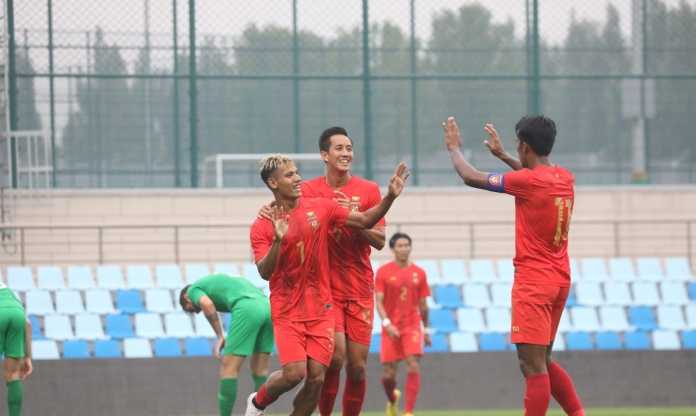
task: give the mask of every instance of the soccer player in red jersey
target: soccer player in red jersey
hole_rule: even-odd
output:
[[[420,390],[420,372],[419,361],[423,354],[423,342],[430,347],[428,312],[426,299],[430,294],[425,271],[409,261],[411,249],[411,237],[402,233],[396,233],[390,240],[389,245],[395,257],[394,261],[383,265],[378,269],[375,282],[377,311],[382,319],[381,360],[383,367],[382,383],[388,399],[387,408],[387,416],[397,416],[398,399],[401,395],[400,391],[395,389],[398,363],[405,359],[407,370],[405,416],[411,416]],[[425,335],[421,328],[421,319],[425,330]]]
[[[512,312],[511,343],[516,344],[521,371],[526,378],[525,416],[545,416],[552,395],[568,415],[581,416],[585,414],[570,377],[553,359],[551,353],[557,330],[570,288],[571,279],[567,243],[574,198],[574,178],[568,170],[552,164],[548,158],[555,142],[556,124],[546,116],[529,116],[521,119],[515,127],[518,160],[505,152],[498,134],[490,123],[484,128],[492,140],[483,142],[494,155],[510,166],[515,171],[502,174],[480,172],[467,162],[461,152],[462,140],[457,126],[452,116],[443,125],[447,146],[455,169],[467,186],[514,195],[516,208],[515,221],[516,225],[515,238],[516,254],[514,259],[515,275],[512,293]]]
[[[364,212],[345,210],[329,199],[302,198],[301,181],[298,171],[292,160],[284,155],[270,155],[262,161],[261,177],[274,194],[276,206],[272,208],[273,220],[257,219],[252,226],[250,236],[256,263],[261,277],[270,281],[272,318],[282,370],[273,373],[259,391],[249,396],[246,416],[259,416],[264,414],[264,409],[280,396],[301,382],[306,371],[306,380],[294,399],[293,416],[309,416],[316,409],[325,372],[331,361],[334,345],[334,315],[329,278],[328,245],[329,230],[336,226],[347,226],[355,228],[371,228],[387,213],[394,200],[402,191],[408,174],[404,163],[399,164],[390,182],[388,194],[374,207]]]

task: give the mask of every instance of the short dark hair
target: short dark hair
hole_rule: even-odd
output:
[[[320,150],[323,151],[328,152],[330,147],[330,140],[332,136],[337,135],[343,135],[349,138],[352,145],[353,141],[350,138],[345,128],[336,126],[335,127],[331,127],[324,130],[321,134],[318,142]]]
[[[186,303],[185,294],[186,296],[187,292],[191,285],[189,285],[191,284],[187,285],[181,290],[179,300],[182,309],[185,307]]]
[[[518,139],[522,142],[527,143],[535,153],[540,156],[548,156],[551,152],[553,148],[557,131],[555,122],[551,119],[543,115],[536,116],[526,116],[521,118],[517,123],[515,127],[515,131]]]
[[[406,234],[397,232],[391,238],[389,242],[389,247],[393,249],[398,239],[404,238],[408,240],[410,246],[411,244],[412,246],[412,241],[410,237]]]

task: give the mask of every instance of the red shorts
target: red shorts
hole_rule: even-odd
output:
[[[278,320],[273,323],[274,333],[277,348],[281,366],[294,362],[298,362],[305,361],[309,358],[313,359],[328,367],[331,361],[334,349],[334,319],[331,317],[302,322]]]
[[[363,300],[344,300],[334,299],[333,303],[333,307],[335,319],[335,332],[341,332],[346,333],[347,338],[357,343],[369,346],[371,342],[371,338],[374,318],[374,298]]]
[[[541,345],[548,345],[555,340],[556,334],[569,292],[570,288],[549,285],[527,284],[514,282],[512,292],[512,322],[510,343],[523,343]]]
[[[418,326],[403,329],[399,328],[399,338],[392,338],[387,335],[386,329],[383,328],[381,339],[381,362],[386,363],[404,360],[406,356],[413,355],[423,356],[423,342],[422,329]]]

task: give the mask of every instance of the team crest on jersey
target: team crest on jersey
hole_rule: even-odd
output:
[[[390,281],[395,281],[397,279],[396,276],[391,276],[390,279]]]
[[[416,284],[418,283],[418,275],[417,273],[413,273],[413,283]]]
[[[315,229],[319,226],[318,218],[312,211],[306,213],[307,217],[307,219],[311,227]]]
[[[489,180],[489,183],[494,186],[499,186],[501,181],[501,177],[498,175],[491,175],[488,180]]]
[[[358,212],[361,204],[360,201],[360,196],[352,196],[351,198],[350,209],[353,211]]]

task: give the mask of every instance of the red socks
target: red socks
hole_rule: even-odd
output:
[[[555,362],[547,367],[551,388],[551,393],[556,401],[557,401],[568,415],[573,416],[586,416],[580,400],[578,397],[571,379],[565,370]]]
[[[321,416],[326,416],[331,415],[339,388],[340,378],[340,369],[335,370],[330,368],[328,368],[325,374],[318,407]]]
[[[524,400],[525,416],[545,416],[550,402],[551,392],[550,381],[549,374],[537,374],[526,377],[526,394]]]
[[[419,372],[415,372],[411,373],[408,373],[406,382],[405,391],[406,392],[404,413],[413,413],[413,409],[417,400],[418,395],[420,390],[420,385],[421,381]]]
[[[366,390],[366,378],[356,381],[350,379],[346,376],[346,383],[344,389],[342,405],[343,405],[343,416],[359,416],[364,401]]]
[[[272,397],[267,394],[265,385],[264,383],[258,391],[254,399],[253,400],[259,409],[260,408],[262,410],[268,406],[276,401],[278,399]]]
[[[390,402],[393,403],[396,401],[396,397],[394,393],[394,390],[396,386],[396,379],[388,380],[383,376],[381,380],[384,388],[384,390]]]

